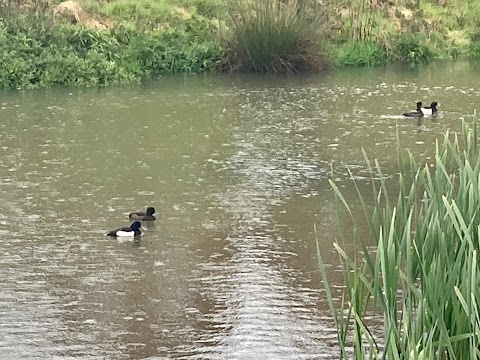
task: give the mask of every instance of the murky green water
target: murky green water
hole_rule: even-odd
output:
[[[106,89],[54,89],[46,91],[1,93],[0,106],[0,190],[1,194],[0,211],[0,351],[3,359],[293,359],[336,359],[335,337],[317,269],[313,223],[318,225],[323,252],[329,261],[333,281],[343,278],[331,248],[336,233],[333,197],[328,184],[331,162],[335,169],[335,177],[348,196],[353,192],[347,180],[347,165],[359,179],[367,174],[363,161],[362,147],[371,158],[378,158],[386,174],[394,174],[397,120],[403,146],[410,149],[420,160],[432,158],[435,138],[449,128],[459,131],[462,117],[469,120],[480,99],[479,70],[467,63],[440,63],[420,68],[354,69],[302,77],[190,77],[164,78],[148,84]],[[143,224],[146,229],[139,243],[118,242],[103,236],[108,230],[129,224],[127,213],[154,205],[160,218],[153,224]],[[398,115],[413,108],[417,100],[441,102],[441,115],[437,120],[425,119],[422,125]]]

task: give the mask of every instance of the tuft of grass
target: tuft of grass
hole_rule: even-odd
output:
[[[337,2],[337,10],[340,15],[342,26],[339,30],[340,36],[345,38],[352,42],[361,41],[371,41],[375,30],[377,20],[384,17],[385,15],[380,6],[373,5],[370,0],[353,0],[348,2],[342,1]]]
[[[400,34],[393,37],[393,41],[391,59],[402,62],[409,62],[414,63],[427,62],[434,58],[434,54],[428,45],[427,47],[426,41],[416,34]]]
[[[324,37],[325,26],[313,14],[305,0],[243,0],[234,5],[229,11],[228,31],[224,38],[225,42],[225,54],[223,62],[223,68],[228,71],[261,72],[295,72],[321,69],[326,66],[325,58],[320,51],[320,43]]]
[[[387,62],[387,57],[383,49],[376,43],[368,41],[361,41],[359,42],[348,42],[331,48],[330,53],[334,64],[340,66],[373,66],[382,65]]]
[[[366,205],[367,201],[354,182],[370,232],[366,239],[354,228],[353,237],[360,250],[360,256],[349,255],[341,244],[335,242],[334,246],[340,256],[345,272],[345,300],[338,311],[334,304],[321,254],[317,245],[320,268],[337,328],[341,359],[348,359],[348,353],[355,352],[355,359],[479,359],[480,353],[480,268],[478,261],[480,246],[480,159],[478,149],[478,126],[476,113],[472,129],[464,123],[462,134],[446,134],[442,142],[437,141],[434,164],[419,164],[411,154],[405,159],[398,139],[398,194],[391,194],[378,162],[371,163],[364,153],[365,159],[372,172],[372,189],[373,209]],[[331,181],[336,199],[339,225],[342,226],[342,207],[359,223],[338,187]],[[372,317],[382,321],[383,336],[376,336],[371,324]],[[344,242],[346,234],[342,229],[340,241]],[[376,250],[365,244],[373,242]]]
[[[184,7],[192,12],[210,19],[217,18],[221,13],[224,9],[225,5],[225,0],[170,0],[172,5],[180,6]]]
[[[168,23],[172,19],[171,7],[163,1],[144,0],[140,1],[132,0],[119,0],[108,3],[103,6],[104,16],[123,22],[131,21],[138,27],[145,30],[157,27],[163,23]]]

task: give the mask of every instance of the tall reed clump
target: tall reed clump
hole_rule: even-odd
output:
[[[411,153],[405,162],[398,144],[398,194],[391,194],[378,162],[372,165],[365,155],[368,167],[372,170],[373,209],[366,205],[367,201],[354,181],[369,229],[369,239],[365,240],[357,230],[353,229],[354,241],[362,248],[358,258],[348,254],[343,244],[333,244],[344,266],[345,286],[342,308],[336,308],[318,245],[319,264],[337,329],[341,359],[351,359],[353,352],[355,359],[453,359],[472,360],[480,358],[480,267],[478,262],[480,243],[480,162],[477,140],[477,118],[475,113],[472,129],[464,123],[461,135],[447,133],[441,143],[437,140],[434,165],[418,163]],[[331,182],[337,201],[340,227],[342,223],[342,208],[346,209],[354,221],[358,220],[335,183]],[[372,326],[372,318],[380,319],[383,326],[383,334],[376,338]],[[376,249],[374,254],[366,244],[374,242]],[[341,235],[341,240],[345,241],[345,235]]]
[[[295,72],[322,69],[326,64],[320,46],[324,37],[325,24],[320,21],[318,16],[311,14],[319,14],[321,10],[312,7],[317,5],[306,0],[245,0],[235,3],[229,11],[228,29],[224,37],[225,55],[222,63],[225,71],[260,72]]]

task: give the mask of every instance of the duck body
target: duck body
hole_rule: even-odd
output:
[[[151,221],[156,220],[155,212],[155,208],[151,207],[146,208],[146,212],[133,212],[129,214],[129,218],[133,220]]]
[[[107,233],[107,236],[116,237],[132,237],[141,235],[141,222],[139,221],[134,221],[131,225],[130,227],[122,227],[111,231]]]
[[[422,102],[417,102],[417,106],[415,111],[410,112],[406,112],[402,114],[403,116],[408,117],[413,117],[417,118],[425,116],[422,110]]]
[[[438,103],[436,102],[432,102],[430,106],[424,107],[421,108],[422,112],[427,116],[433,116],[437,114],[438,112],[438,108],[437,110]]]

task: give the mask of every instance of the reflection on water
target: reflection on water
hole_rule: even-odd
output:
[[[331,245],[336,237],[334,200],[327,181],[334,167],[334,177],[349,199],[355,197],[348,181],[347,166],[362,185],[368,187],[369,171],[364,167],[362,147],[371,158],[378,158],[386,174],[395,175],[395,145],[397,125],[402,145],[422,160],[432,158],[434,140],[448,128],[460,129],[460,118],[470,119],[478,95],[478,71],[465,63],[441,63],[423,68],[362,69],[338,71],[311,77],[185,77],[160,80],[151,84],[113,89],[59,89],[22,93],[6,92],[2,94],[0,132],[0,189],[3,200],[0,204],[0,275],[4,281],[0,295],[0,352],[4,359],[32,358],[187,359],[336,359],[335,336],[318,274],[313,228],[316,222],[333,283],[339,285],[343,276]],[[143,224],[145,231],[139,243],[113,241],[104,236],[107,230],[129,224],[127,213],[155,206],[159,215],[157,222]],[[422,123],[399,117],[402,112],[412,109],[417,100],[441,103],[439,119],[424,119]]]

